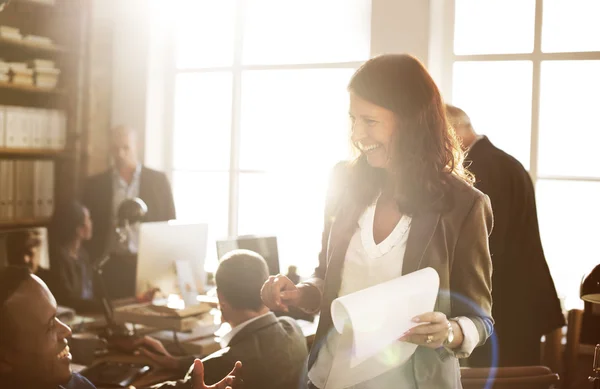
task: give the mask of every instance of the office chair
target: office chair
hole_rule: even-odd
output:
[[[554,373],[548,368],[544,366],[529,366],[525,367],[482,368],[461,368],[461,381],[464,389],[553,389],[558,388],[559,380],[558,374]]]

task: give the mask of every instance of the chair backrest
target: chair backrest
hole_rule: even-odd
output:
[[[544,366],[529,366],[525,367],[484,368],[465,368],[461,369],[461,379],[464,389],[552,389],[557,387],[559,382],[559,376],[548,368]]]
[[[564,387],[569,388],[573,380],[575,372],[577,367],[579,350],[583,311],[576,309],[568,311],[567,322],[567,331],[565,352],[564,359],[565,362],[563,375],[565,384]]]

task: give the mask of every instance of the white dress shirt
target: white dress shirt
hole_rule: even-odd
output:
[[[113,186],[112,213],[113,229],[116,227],[119,207],[124,200],[139,197],[140,193],[141,164],[138,164],[135,171],[131,182],[127,183],[120,175],[116,168],[113,171]],[[130,253],[137,253],[138,249],[139,233],[139,224],[129,226],[126,232],[128,245],[127,250]],[[118,245],[117,237],[112,234],[112,238],[110,242],[111,252],[120,252],[124,249]]]
[[[373,233],[375,210],[375,204],[372,204],[363,214],[359,220],[359,227],[351,238],[345,259],[340,290],[338,296],[343,296],[382,283],[389,281],[402,275],[403,260],[410,228],[411,218],[407,216],[402,217],[388,237],[378,244],[374,242]],[[350,369],[340,360],[351,353],[351,345],[340,341],[340,335],[334,330],[329,334],[325,343],[321,348],[314,364],[308,374],[309,379],[316,387],[324,389],[327,383],[327,388],[339,389],[352,387],[356,387],[361,383],[374,378],[394,368],[401,367],[394,360],[393,355],[397,353],[401,341],[396,341],[378,354]],[[467,318],[460,318],[459,323],[464,334],[464,341],[460,350],[465,353],[470,354],[479,340],[479,334],[473,322]],[[336,369],[331,367],[344,365],[344,368]]]

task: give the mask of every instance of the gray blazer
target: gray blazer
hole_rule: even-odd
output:
[[[493,222],[491,206],[487,196],[457,179],[450,179],[448,191],[452,206],[445,212],[431,211],[413,215],[403,263],[403,275],[427,267],[432,267],[438,272],[440,279],[440,291],[434,311],[444,312],[448,317],[467,316],[474,322],[479,332],[479,345],[483,344],[493,331],[491,284],[492,269],[488,241]],[[321,316],[313,347],[309,355],[308,370],[312,367],[328,332],[333,328],[330,310],[331,303],[338,295],[346,252],[351,238],[358,225],[358,219],[364,210],[351,201],[345,181],[351,179],[347,168],[339,164],[334,175],[337,191],[329,194],[323,236],[323,247],[314,276],[309,282],[320,290],[322,295]],[[411,362],[416,388],[451,389],[462,388],[458,358],[468,355],[458,355],[444,348],[436,350],[418,346]]]
[[[299,383],[308,352],[305,339],[301,329],[295,321],[288,317],[277,318],[272,312],[266,316],[250,323],[231,339],[228,347],[214,353],[203,359],[205,374],[205,384],[210,385],[216,383],[226,376],[233,368],[236,361],[241,361],[243,365],[242,369],[243,389],[275,389],[296,388]],[[189,370],[184,379],[177,382],[163,384],[160,388],[190,388],[193,357],[185,363]]]

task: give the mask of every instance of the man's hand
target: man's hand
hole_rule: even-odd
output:
[[[146,336],[137,340],[134,345],[136,348],[136,355],[143,355],[152,361],[160,367],[165,369],[176,370],[179,366],[178,359],[170,354],[165,348],[161,342],[156,339]]]
[[[235,365],[233,369],[229,374],[216,384],[209,386],[205,385],[204,380],[204,367],[202,362],[197,358],[194,362],[194,368],[192,374],[192,389],[235,389],[238,383],[241,383],[241,373],[242,363],[238,361]]]

